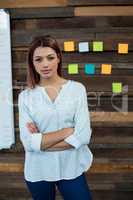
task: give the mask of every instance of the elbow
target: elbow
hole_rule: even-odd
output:
[[[84,137],[84,144],[87,144],[87,146],[90,142],[91,137],[92,129],[89,128],[89,130],[88,128]]]
[[[26,142],[24,142],[21,138],[21,142],[23,147],[25,151],[29,152],[33,152],[33,150],[30,144]]]
[[[34,151],[32,147],[30,142],[28,141],[26,141],[22,138],[20,138],[21,143],[25,151],[32,152]]]
[[[84,129],[84,134],[78,135],[76,136],[78,137],[76,137],[79,142],[79,144],[77,148],[79,148],[83,145],[88,145],[90,143],[91,135],[92,130],[90,129],[86,129],[85,131]]]
[[[20,137],[20,139],[22,143],[25,150],[25,151],[32,152],[41,152],[41,146],[42,134],[40,133],[32,135],[31,136],[30,138],[24,138]]]
[[[83,130],[79,133],[80,132],[75,132],[75,133],[67,137],[64,141],[65,141],[71,145],[76,149],[78,149],[83,145],[88,145],[90,141],[91,133],[91,129],[85,129],[87,130]]]

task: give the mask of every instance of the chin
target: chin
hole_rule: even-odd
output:
[[[47,78],[45,79],[50,78],[53,76],[49,74],[47,75],[42,75],[41,74],[42,78]]]

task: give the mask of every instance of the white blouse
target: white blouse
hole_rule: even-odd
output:
[[[44,180],[49,181],[55,181],[63,179],[72,179],[77,177],[89,169],[92,163],[93,156],[88,146],[90,139],[92,131],[90,125],[90,118],[88,109],[86,89],[82,83],[72,80],[68,80],[62,87],[54,101],[51,100],[49,96],[44,87],[38,85],[33,89],[28,88],[20,92],[18,99],[19,117],[19,121],[20,139],[24,147],[25,151],[25,156],[24,175],[26,180],[32,182]],[[68,136],[64,141],[72,145],[74,148],[58,151],[51,151],[41,150],[41,144],[42,134],[44,134],[52,131],[56,131],[63,128],[67,128],[68,127],[74,127],[74,131],[72,135]],[[36,124],[38,128],[39,132],[37,133],[31,134],[26,126],[26,122],[32,122]]]

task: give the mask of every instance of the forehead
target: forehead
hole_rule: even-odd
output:
[[[52,54],[56,55],[56,54],[55,50],[50,47],[37,47],[34,52],[33,56],[35,57],[36,56],[46,56],[50,54]]]

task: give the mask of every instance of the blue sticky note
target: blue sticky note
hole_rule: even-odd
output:
[[[79,52],[89,52],[89,43],[87,42],[79,42],[78,47],[79,45]]]
[[[93,64],[85,64],[85,73],[87,74],[91,74],[91,75],[95,74],[95,65]]]

